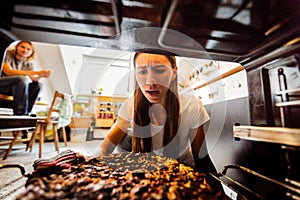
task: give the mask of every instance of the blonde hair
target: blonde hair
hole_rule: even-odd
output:
[[[21,40],[23,41],[20,41],[13,47],[7,50],[7,51],[13,53],[11,54],[15,55],[17,54],[17,50],[19,46],[23,43],[26,43],[30,45],[32,49],[32,53],[28,58],[27,56],[26,61],[30,61],[34,59],[36,54],[35,48],[34,47],[32,43],[33,42],[27,41]]]

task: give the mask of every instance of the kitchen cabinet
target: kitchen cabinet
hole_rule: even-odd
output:
[[[114,122],[115,114],[115,106],[111,105],[110,102],[105,103],[101,102],[100,105],[98,105],[96,117],[96,127],[101,127],[108,128],[112,126]]]
[[[126,100],[127,99],[126,97],[116,96],[103,96],[99,95],[98,97],[97,95],[97,109],[95,121],[95,126],[98,127],[105,128],[109,128],[113,125],[116,118],[117,113],[118,109],[122,102]]]
[[[89,128],[91,124],[92,119],[95,118],[95,128],[110,128],[113,124],[116,118],[117,113],[119,108],[123,101],[124,101],[128,98],[124,96],[118,96],[112,95],[114,96],[92,95],[77,95],[76,99],[74,102],[74,111],[70,128]]]

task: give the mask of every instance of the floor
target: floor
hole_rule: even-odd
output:
[[[104,141],[98,138],[104,138],[108,130],[109,129],[94,129],[94,140],[86,141],[87,137],[87,129],[81,128],[83,129],[71,129],[71,141],[69,141],[67,147],[64,146],[63,142],[60,142],[59,147],[61,151],[68,149],[75,151],[87,156],[95,156],[100,149],[100,144]],[[0,170],[0,200],[11,200],[16,198],[24,189],[24,185],[27,179],[27,178],[22,176],[20,172],[17,168],[5,168]],[[38,159],[38,143],[34,144],[32,152],[29,152],[25,150],[26,144],[20,143],[16,144],[9,156],[6,160],[1,160],[5,152],[4,147],[6,146],[0,146],[0,164],[20,164],[24,166],[26,174],[31,173],[33,169],[32,166],[34,160]],[[54,147],[54,142],[45,142],[43,146],[43,157],[47,158],[52,156],[56,154]]]

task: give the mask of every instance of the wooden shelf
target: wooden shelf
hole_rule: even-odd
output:
[[[115,106],[113,105],[102,105],[98,106],[98,108],[115,108]]]
[[[128,97],[114,96],[103,96],[99,95],[101,96],[97,96],[99,102],[122,102],[126,100],[127,98]]]

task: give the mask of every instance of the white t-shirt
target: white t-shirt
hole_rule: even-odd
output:
[[[210,118],[205,109],[200,99],[193,95],[188,94],[184,94],[179,96],[180,108],[180,119],[178,132],[179,142],[179,150],[180,156],[179,160],[194,167],[193,155],[192,157],[191,144],[190,138],[191,134],[191,129],[196,129],[208,121]],[[154,148],[162,146],[163,139],[162,139],[164,127],[163,125],[159,126],[151,124],[152,143],[155,153],[162,156],[163,148],[158,149]],[[118,116],[126,120],[131,123],[133,122],[134,110],[134,99],[133,97],[126,100],[119,109]]]

